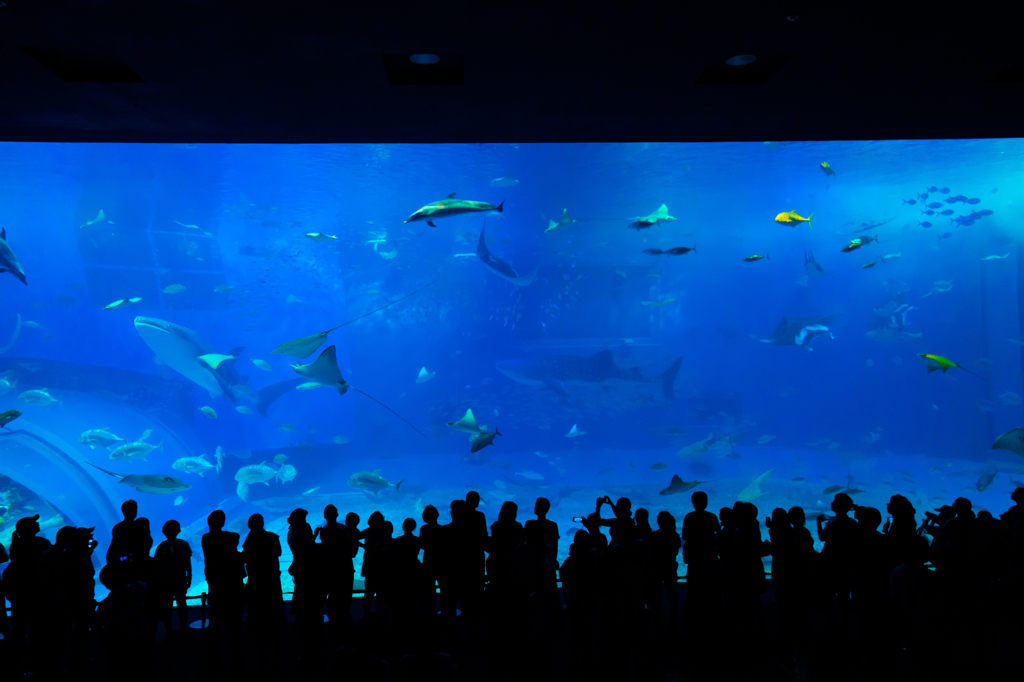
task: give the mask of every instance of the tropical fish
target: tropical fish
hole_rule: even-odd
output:
[[[492,211],[503,212],[503,200],[498,206],[485,202],[461,200],[455,199],[455,192],[444,199],[427,205],[419,209],[403,222],[425,221],[432,227],[436,227],[433,220],[465,214]]]
[[[635,218],[628,226],[638,231],[642,229],[648,229],[654,225],[664,222],[671,222],[676,220],[675,217],[668,215],[666,204],[662,204],[658,209],[647,216]]]
[[[162,441],[154,446],[142,441],[149,434],[145,434],[139,441],[128,443],[127,442],[110,452],[109,459],[113,460],[132,461],[139,459],[145,460],[147,455],[154,450],[158,449],[163,453]]]
[[[693,481],[683,481],[679,476],[674,474],[668,487],[658,493],[661,495],[669,495],[681,493],[688,491],[705,482],[695,480]]]
[[[22,415],[21,411],[14,409],[13,409],[0,412],[0,428],[4,427]]]
[[[29,390],[21,393],[18,397],[18,401],[27,404],[35,404],[44,406],[48,406],[54,403],[60,403],[59,399],[52,396],[46,388],[41,389]]]
[[[677,358],[669,368],[656,377],[645,377],[637,367],[622,369],[616,366],[612,350],[603,350],[589,357],[557,355],[531,359],[502,360],[495,365],[502,374],[519,383],[551,390],[559,396],[568,397],[565,385],[569,384],[660,383],[666,399],[673,399],[673,384],[681,366],[682,358]]]
[[[927,362],[927,369],[926,373],[928,374],[941,369],[944,374],[949,368],[959,368],[979,378],[984,378],[962,367],[959,363],[954,362],[945,357],[932,354],[919,354],[919,356]]]
[[[202,413],[207,417],[213,419],[217,419],[217,414],[215,410],[211,407],[208,406],[204,406],[199,408]]]
[[[286,342],[270,352],[274,354],[285,354],[297,358],[306,358],[318,349],[325,341],[329,333],[344,326],[380,311],[417,293],[434,283],[431,282],[414,291],[372,311],[324,331],[305,337]]]
[[[554,232],[576,222],[568,216],[567,209],[563,209],[563,213],[558,222],[549,220],[549,225],[545,232],[547,233]]]
[[[109,448],[109,447],[118,443],[122,443],[127,442],[125,438],[118,437],[110,431],[108,427],[100,429],[86,430],[80,434],[79,444],[88,445],[92,450],[97,446]]]
[[[788,319],[785,315],[769,339],[758,339],[765,343],[776,345],[797,345],[811,351],[811,341],[822,336],[834,337],[828,326],[832,323],[836,316],[813,316]]]
[[[748,256],[743,259],[746,262],[754,262],[758,261],[762,259],[771,259],[767,251],[766,254],[762,256],[763,255],[756,254]]]
[[[179,471],[198,474],[202,477],[206,471],[217,468],[216,466],[205,459],[206,455],[201,455],[197,457],[181,457],[172,464],[172,469]]]
[[[337,364],[336,353],[336,346],[330,346],[322,352],[315,362],[304,364],[291,364],[292,369],[298,374],[324,386],[330,386],[334,388],[342,395],[351,389],[369,398],[394,414],[411,428],[424,437],[426,436],[403,417],[380,401],[361,390],[351,386],[344,379]]]
[[[25,273],[13,251],[6,240],[7,238],[5,228],[0,228],[0,273],[9,272],[18,279],[27,285],[27,279]]]
[[[862,269],[868,269],[873,267],[882,261],[879,258],[878,260],[870,261],[862,265]]]
[[[422,367],[416,379],[416,383],[424,383],[431,380],[436,376],[436,372],[427,372],[426,368]]]
[[[321,232],[315,233],[309,232],[311,233],[305,233],[306,237],[315,242],[320,243],[326,241],[336,240],[338,237],[330,235]]]
[[[175,498],[174,503],[173,501],[174,506],[179,506],[185,502],[188,498],[180,495],[179,496]]]
[[[484,448],[492,444],[495,437],[501,435],[496,426],[494,433],[482,432],[473,440],[471,447],[471,453],[475,453]]]
[[[127,298],[119,299],[109,304],[102,309],[106,310],[111,310],[122,307],[128,306],[136,303],[142,300],[141,297],[136,297],[132,298]]]
[[[770,469],[756,478],[745,488],[737,494],[736,499],[743,502],[751,502],[762,494],[760,487],[775,471],[775,469]]]
[[[829,176],[833,176],[836,174],[835,172],[827,161],[822,161],[819,165],[827,177]]]
[[[788,225],[795,227],[799,224],[805,222],[811,227],[812,214],[805,218],[801,216],[791,209],[791,211],[780,213],[774,218],[776,222],[784,225]]]
[[[380,476],[380,470],[376,470],[372,472],[359,472],[351,475],[348,481],[348,486],[352,488],[372,492],[375,496],[379,496],[380,491],[389,487],[395,487],[396,493],[400,493],[400,486],[407,479],[402,479],[396,483],[392,483]]]
[[[574,424],[566,435],[564,436],[568,438],[573,438],[581,436],[586,435],[587,432],[579,431],[576,424]]]
[[[92,466],[109,475],[120,479],[119,483],[135,488],[137,492],[151,494],[166,495],[191,489],[191,486],[172,476],[124,474],[113,473],[86,462]]]

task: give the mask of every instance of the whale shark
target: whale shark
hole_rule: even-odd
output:
[[[837,316],[813,316],[793,318],[788,318],[784,316],[769,339],[757,339],[763,342],[775,345],[797,345],[811,351],[811,344],[814,339],[823,336],[834,338],[828,326]]]
[[[212,352],[207,344],[192,330],[164,320],[140,316],[135,318],[134,325],[144,341],[155,353],[158,361],[174,370],[207,390],[212,397],[223,397],[234,403],[238,402],[234,387],[245,383],[247,378],[240,377],[234,367],[234,360],[222,360],[215,369],[199,358]],[[245,348],[231,350],[228,355],[237,357]]]
[[[674,397],[673,384],[681,366],[682,358],[678,358],[659,377],[645,377],[637,367],[625,369],[617,367],[611,350],[604,350],[587,357],[564,355],[547,356],[535,359],[514,359],[497,362],[496,369],[518,383],[549,389],[566,399],[569,395],[565,388],[566,384],[661,383],[664,396],[670,400]]]

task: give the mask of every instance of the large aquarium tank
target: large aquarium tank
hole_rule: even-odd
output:
[[[231,529],[245,534],[248,515],[259,512],[283,536],[291,510],[302,507],[316,526],[327,503],[365,519],[377,509],[397,527],[432,503],[447,523],[450,501],[476,489],[489,523],[509,499],[530,519],[535,498],[547,497],[562,535],[571,535],[603,495],[631,498],[634,509],[669,510],[680,523],[695,489],[708,493],[712,510],[746,499],[762,510],[800,505],[813,520],[840,490],[881,510],[894,492],[908,496],[919,516],[962,495],[998,514],[1024,475],[1024,459],[992,443],[1022,423],[1024,140],[924,140],[920,141],[663,144],[285,145],[0,144],[0,413],[0,542],[8,545],[17,518],[36,514],[50,539],[61,525],[96,526],[98,566],[124,499],[135,499],[155,530],[175,518],[196,553],[194,595],[203,591],[200,539],[210,510],[224,509]]]

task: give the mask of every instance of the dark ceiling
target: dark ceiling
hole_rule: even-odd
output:
[[[525,1],[350,2],[324,0],[131,2],[0,0],[0,139],[54,141],[283,142],[677,141],[990,137],[1024,136],[1024,57],[1019,48],[1024,4],[981,0],[947,9],[934,3],[769,1],[568,3]],[[394,82],[431,76],[403,68],[410,53],[437,53],[464,84],[389,84]],[[750,66],[726,67],[725,57],[751,53],[759,58]]]

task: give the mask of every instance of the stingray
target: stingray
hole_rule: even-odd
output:
[[[1005,450],[1024,458],[1024,428],[1018,427],[1007,432],[998,437],[991,448],[997,450]]]
[[[191,489],[191,486],[172,476],[156,475],[120,474],[111,472],[86,462],[92,466],[109,475],[119,478],[119,482],[134,488],[141,493],[164,495]]]
[[[556,231],[578,221],[572,219],[568,216],[567,209],[563,209],[563,213],[558,222],[549,220],[549,225],[545,232],[548,233]]]
[[[332,345],[323,351],[313,363],[303,364],[291,364],[292,369],[301,376],[311,379],[313,383],[336,388],[341,396],[351,389],[369,398],[397,416],[420,435],[425,437],[425,435],[403,417],[386,405],[368,394],[348,384],[344,379],[337,364],[336,353],[336,347]]]
[[[478,242],[477,255],[484,264],[493,272],[503,279],[512,283],[517,286],[525,286],[531,284],[536,274],[536,272],[525,278],[519,276],[517,272],[506,262],[500,258],[492,254],[488,249],[485,242],[485,223],[482,227]]]
[[[793,318],[788,318],[784,316],[769,339],[758,339],[765,343],[776,345],[798,345],[811,351],[810,345],[814,339],[823,336],[834,338],[828,326],[837,316],[813,316]]]
[[[446,423],[453,430],[471,434],[474,438],[485,430],[478,425],[471,408],[469,408],[460,420]]]
[[[667,488],[659,492],[660,495],[669,495],[681,493],[688,491],[703,483],[707,483],[709,481],[700,481],[696,480],[692,481],[683,481],[679,476],[674,474],[672,477],[670,484]]]
[[[817,263],[811,250],[807,250],[805,253],[805,274],[808,276],[822,276],[828,273]]]
[[[422,287],[383,306],[353,319],[319,333],[293,340],[282,344],[270,352],[274,354],[283,354],[300,359],[308,357],[318,349],[326,340],[328,333],[373,314],[405,299],[410,297],[434,283],[430,282]]]

